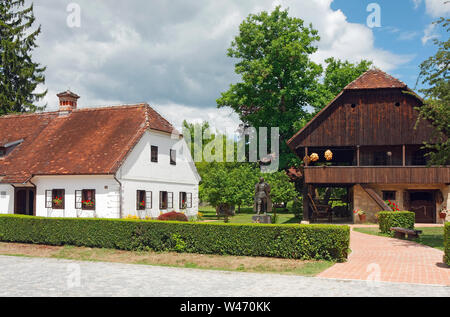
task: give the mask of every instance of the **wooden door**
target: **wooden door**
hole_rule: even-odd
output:
[[[21,188],[16,188],[15,191],[15,203],[14,201],[15,211],[14,209],[15,214],[25,215],[29,215],[32,216],[36,214],[35,211],[35,189],[33,188],[28,187],[25,187]]]
[[[436,223],[436,205],[434,196],[435,196],[433,191],[409,191],[409,210],[416,213],[416,223]]]

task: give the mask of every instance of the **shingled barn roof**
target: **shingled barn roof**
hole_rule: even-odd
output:
[[[172,125],[147,104],[140,105],[76,109],[68,115],[63,115],[59,112],[3,116],[0,117],[0,144],[6,144],[20,140],[23,140],[12,152],[0,159],[0,183],[18,184],[27,182],[30,178],[36,175],[107,175],[114,174],[119,168],[129,152],[133,149],[145,131],[151,129],[169,133],[174,131]]]
[[[399,88],[404,89],[408,86],[406,84],[388,74],[379,69],[371,69],[363,74],[344,88],[344,90],[361,89],[371,89],[394,88]]]

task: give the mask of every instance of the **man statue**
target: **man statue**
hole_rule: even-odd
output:
[[[265,182],[264,178],[260,178],[260,182],[256,184],[255,188],[255,192],[254,211],[259,215],[263,212],[266,216],[268,212],[272,212],[272,202],[270,197],[270,193],[271,189],[269,184],[265,183]]]

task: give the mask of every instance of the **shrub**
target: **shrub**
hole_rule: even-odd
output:
[[[171,212],[163,214],[158,217],[158,220],[163,221],[181,221],[185,222],[189,221],[187,216],[186,215],[182,213],[178,213],[174,211]]]
[[[445,252],[444,259],[444,263],[446,263],[449,267],[450,265],[450,222],[446,222],[448,223],[445,223],[444,236],[444,248]]]
[[[192,253],[243,256],[257,256],[312,260],[327,260],[344,261],[347,257],[349,247],[350,231],[348,226],[322,225],[275,225],[204,223],[94,219],[46,218],[11,215],[0,216],[0,241],[54,245],[69,245],[99,248],[113,248],[125,250],[138,250],[171,251]]]
[[[380,231],[381,233],[390,234],[392,233],[390,229],[393,227],[399,227],[407,229],[414,230],[415,220],[415,213],[407,211],[394,212],[388,211],[378,212],[378,219]]]

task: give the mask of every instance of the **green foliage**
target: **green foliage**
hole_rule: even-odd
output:
[[[317,99],[313,105],[316,112],[320,111],[324,107],[330,103],[346,86],[367,71],[368,71],[372,63],[371,61],[363,60],[356,64],[340,60],[332,57],[325,60],[327,65],[325,70],[323,83],[319,85],[318,94]]]
[[[294,183],[290,182],[290,180],[285,171],[279,171],[279,172],[261,175],[265,178],[265,181],[271,186],[271,191],[270,195],[273,203],[278,204],[291,201],[295,198],[297,194]]]
[[[450,77],[450,39],[448,36],[450,29],[450,19],[442,18],[434,23],[440,25],[445,29],[447,36],[447,41],[433,40],[438,49],[437,53],[429,58],[420,65],[420,73],[418,81],[427,86],[419,91],[424,94],[426,104],[419,108],[420,114],[418,123],[423,119],[429,120],[435,128],[436,132],[434,136],[435,140],[430,140],[426,142],[424,148],[431,150],[428,156],[430,165],[446,165],[450,164]]]
[[[245,224],[221,224],[174,222],[117,220],[94,219],[46,218],[11,215],[0,216],[0,241],[7,242],[27,243],[53,245],[68,245],[98,248],[112,248],[124,250],[138,250],[169,251],[192,253],[243,256],[259,256],[311,260],[309,259],[345,261],[348,253],[350,234],[349,226],[321,225],[271,225]]]
[[[450,222],[448,222],[445,224],[444,239],[444,249],[445,253],[444,257],[444,261],[449,267],[450,265]]]
[[[259,177],[264,177],[266,181],[271,187],[271,198],[274,203],[282,203],[291,201],[296,195],[295,186],[284,171],[266,174],[261,174],[260,170],[253,164],[245,163],[241,164],[209,163],[208,168],[203,171],[202,180],[200,187],[200,196],[202,201],[206,201],[212,206],[216,207],[220,204],[225,204],[243,206],[253,205],[254,199],[255,184],[259,181]]]
[[[11,113],[32,112],[44,109],[34,105],[34,102],[38,101],[46,95],[47,91],[40,93],[35,93],[37,86],[45,82],[44,72],[46,68],[32,61],[32,50],[37,47],[36,40],[41,31],[40,25],[35,31],[31,29],[35,21],[33,10],[33,5],[23,9],[25,0],[12,0],[10,1],[0,1],[0,115]]]
[[[286,168],[288,160],[296,159],[295,155],[288,149],[286,142],[296,132],[293,128],[293,122],[308,115],[307,107],[312,101],[313,93],[317,87],[318,79],[322,71],[321,66],[312,62],[310,56],[318,50],[315,44],[319,39],[318,33],[311,25],[305,26],[303,20],[297,18],[289,17],[288,10],[284,11],[278,6],[272,13],[264,12],[257,14],[252,14],[240,25],[239,32],[228,51],[228,56],[238,60],[234,71],[241,76],[242,81],[232,85],[228,91],[223,93],[217,101],[218,107],[231,107],[240,117],[243,122],[256,128],[263,127],[280,127],[280,168]]]
[[[380,231],[382,233],[388,234],[392,234],[390,229],[393,227],[398,227],[407,229],[414,230],[415,220],[415,213],[407,211],[400,211],[392,212],[388,211],[378,212],[378,219]]]
[[[301,219],[303,219],[303,200],[300,198],[296,197],[295,199],[294,197],[294,202],[292,206],[292,211],[295,217]]]

